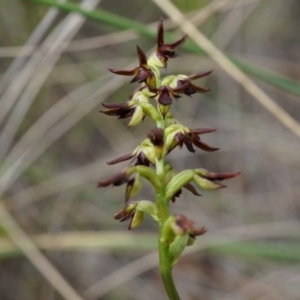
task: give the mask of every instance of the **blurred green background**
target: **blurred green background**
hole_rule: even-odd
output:
[[[137,127],[127,129],[128,120],[119,120],[99,113],[101,102],[125,102],[137,84],[128,85],[130,78],[112,75],[107,68],[125,69],[137,65],[136,44],[149,54],[154,47],[157,22],[163,15],[168,33],[165,38],[169,43],[184,34],[155,3],[149,0],[85,0],[81,1],[35,0],[0,0],[0,155],[2,164],[0,182],[0,300],[76,300],[67,294],[67,289],[74,289],[84,299],[166,299],[157,266],[156,249],[156,224],[148,217],[137,230],[127,232],[127,223],[118,223],[113,218],[114,213],[124,205],[124,187],[96,189],[96,182],[128,165],[107,166],[106,162],[131,151],[142,141],[154,124],[147,118]],[[191,74],[212,69],[214,73],[198,84],[212,89],[209,93],[182,97],[172,105],[171,111],[180,122],[191,128],[203,127],[218,128],[218,132],[203,136],[204,143],[221,148],[218,152],[208,153],[198,150],[193,154],[178,148],[170,154],[169,161],[179,170],[197,166],[218,172],[242,171],[242,175],[226,183],[229,188],[211,192],[199,191],[204,196],[197,198],[184,191],[170,209],[175,213],[182,213],[195,221],[197,226],[207,226],[208,232],[199,238],[174,269],[174,278],[183,300],[240,300],[300,300],[300,203],[299,199],[300,159],[299,137],[282,124],[283,116],[269,113],[264,107],[215,62],[190,40],[179,51],[180,57],[169,61],[168,68],[162,74]],[[173,4],[190,20],[227,56],[296,121],[300,122],[300,42],[300,0],[174,0]],[[152,187],[146,184],[137,199],[154,199]],[[51,7],[51,2],[60,4],[60,8]],[[64,277],[68,283],[60,286]],[[41,251],[30,244],[29,238]]]

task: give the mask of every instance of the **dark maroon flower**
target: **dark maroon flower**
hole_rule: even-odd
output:
[[[205,170],[203,173],[199,174],[202,178],[209,179],[211,181],[220,181],[236,177],[242,173],[240,172],[234,172],[228,173],[230,172],[222,173],[216,173]]]
[[[155,151],[152,143],[149,139],[145,139],[132,153],[126,154],[111,161],[107,162],[107,164],[111,165],[125,161],[129,160],[135,157],[136,161],[135,165],[142,165],[149,166],[150,164],[155,165]]]
[[[129,220],[130,220],[130,222],[128,228],[129,230],[132,229],[132,223],[136,213],[137,202],[128,202],[126,206],[115,213],[114,218],[115,220],[119,220],[119,222],[123,222]]]
[[[115,186],[119,186],[125,183],[127,183],[125,195],[125,202],[126,202],[131,198],[135,196],[139,191],[141,186],[140,179],[140,177],[138,173],[132,174],[127,174],[126,171],[125,172],[121,172],[111,176],[106,179],[99,182],[98,183],[98,187],[106,187],[110,185]]]
[[[219,150],[219,148],[212,147],[202,142],[199,136],[199,135],[216,131],[215,129],[201,128],[197,128],[195,129],[190,129],[188,132],[183,130],[178,132],[175,136],[173,142],[169,148],[169,152],[173,150],[177,145],[178,145],[181,149],[183,145],[184,144],[188,150],[189,151],[194,153],[195,151],[193,145],[207,152],[211,152]]]
[[[201,93],[207,92],[210,90],[195,85],[190,81],[207,76],[212,73],[212,71],[208,71],[208,72],[201,73],[197,73],[186,78],[182,78],[182,80],[179,75],[177,79],[177,87],[179,88],[183,88],[184,86],[184,89],[182,93],[189,96],[198,92]]]
[[[173,58],[179,56],[175,53],[175,49],[180,46],[184,43],[188,35],[184,35],[182,38],[171,44],[165,44],[164,39],[164,35],[163,20],[161,17],[159,24],[158,23],[157,36],[157,44],[156,55],[159,59],[165,68],[167,66],[167,62],[169,58]]]
[[[149,87],[150,92],[154,93],[154,97],[158,96],[158,103],[164,106],[168,106],[172,104],[172,98],[178,99],[182,93],[183,93],[187,85],[188,84],[185,84],[180,87],[176,88],[172,88],[169,86],[165,85],[161,86],[158,88]]]
[[[126,211],[126,207],[121,209],[116,213],[115,212],[114,218],[115,220],[119,220],[121,222],[128,221],[126,220],[132,219],[133,215],[134,217],[134,213],[135,211],[134,210],[128,211]]]
[[[140,152],[136,154],[134,153],[127,154],[117,158],[111,161],[107,162],[108,165],[114,165],[114,164],[129,160],[133,158],[134,157],[136,157],[136,161],[135,165],[141,165],[150,166],[150,161],[142,151],[140,151]]]
[[[109,177],[106,179],[98,182],[98,187],[106,187],[110,185],[117,186],[121,185],[130,181],[130,175],[127,175],[126,172],[122,172],[118,173]]]
[[[102,103],[102,107],[103,106],[108,109],[106,110],[100,110],[100,112],[110,116],[117,116],[120,118],[118,119],[130,118],[134,114],[136,107],[136,105],[126,102],[124,103]]]
[[[145,54],[139,46],[137,46],[137,51],[139,62],[139,66],[131,70],[110,69],[108,70],[115,74],[127,76],[131,76],[135,75],[135,77],[131,80],[131,84],[132,82],[136,82],[140,83],[145,82],[149,85],[152,86],[156,86],[156,80],[154,72],[150,68],[147,63],[147,58]]]

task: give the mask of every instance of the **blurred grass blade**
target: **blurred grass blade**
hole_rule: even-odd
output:
[[[142,35],[152,38],[156,38],[156,32],[150,29],[145,25],[129,19],[100,9],[96,9],[92,11],[85,10],[78,5],[73,3],[62,3],[52,0],[29,0],[29,1],[47,5],[56,7],[67,12],[74,12],[79,13],[92,20],[106,23],[116,28],[123,29],[129,29],[134,30]],[[240,69],[246,73],[278,88],[300,97],[300,84],[294,80],[287,77],[270,72],[262,68],[233,57],[230,56],[231,61]],[[185,49],[198,54],[205,55],[204,51],[191,41],[187,41],[183,46]],[[166,38],[171,38],[172,34],[165,32]]]
[[[60,3],[56,1],[50,0],[29,0],[29,1],[47,5],[56,7],[67,12],[73,12],[78,13],[88,18],[99,22],[103,22],[111,25],[114,27],[121,29],[131,29],[136,31],[141,34],[149,37],[154,38],[156,34],[156,32],[150,29],[146,26],[138,22],[120,16],[101,9],[94,9],[93,11],[89,11],[80,7],[78,4],[72,3]]]
[[[103,249],[110,251],[122,252],[127,251],[152,251],[156,249],[157,235],[149,232],[137,233],[134,235],[120,231],[103,231],[99,233],[90,231],[85,231],[81,232],[68,232],[56,234],[43,234],[32,237],[37,246],[42,250],[67,252],[72,251],[87,251]],[[275,242],[251,241],[246,241],[230,243],[222,245],[216,245],[208,248],[207,251],[218,255],[231,255],[238,256],[246,260],[251,259],[263,258],[273,260],[285,262],[300,262],[300,241],[296,239],[279,245]],[[0,235],[0,258],[5,257],[23,255],[23,252],[7,237],[3,234]]]
[[[278,261],[280,260],[283,262],[300,262],[300,245],[299,241],[294,241],[284,243],[280,245],[275,242],[255,242],[257,241],[249,242],[246,241],[224,245],[220,247],[215,247],[208,250],[213,253],[227,255],[239,256],[245,259],[257,258],[261,258]]]
[[[296,81],[292,79],[266,70],[249,63],[246,62],[236,58],[230,57],[231,61],[240,69],[246,73],[266,82],[281,89],[291,93],[295,95],[300,96],[300,84]]]

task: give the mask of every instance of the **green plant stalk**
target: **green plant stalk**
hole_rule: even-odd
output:
[[[165,196],[165,188],[166,187],[162,186],[161,190],[156,192],[156,202],[159,216],[160,220],[159,225],[159,238],[158,242],[159,262],[160,271],[165,289],[170,300],[181,300],[175,286],[172,275],[172,268],[169,256],[169,244],[162,241],[162,231],[163,225],[170,215],[168,205],[168,200]],[[161,182],[165,182],[164,163],[164,158],[156,161],[156,171],[159,178]]]

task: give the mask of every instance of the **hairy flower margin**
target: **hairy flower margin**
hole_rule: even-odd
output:
[[[116,116],[121,119],[130,118],[128,127],[137,125],[147,116],[152,119],[156,126],[140,144],[131,153],[125,154],[108,162],[109,165],[115,164],[129,160],[134,161],[134,165],[126,167],[120,172],[98,183],[98,187],[118,186],[126,183],[125,206],[115,214],[115,219],[121,222],[131,220],[128,229],[136,228],[142,223],[144,213],[151,215],[154,220],[159,223],[161,252],[166,251],[160,258],[160,264],[169,264],[169,268],[175,265],[185,247],[193,244],[196,237],[206,233],[206,227],[194,228],[194,222],[181,214],[175,215],[169,214],[169,202],[175,202],[175,198],[180,197],[183,187],[196,196],[201,196],[192,183],[204,190],[215,190],[225,187],[220,181],[238,176],[240,172],[224,173],[216,173],[200,168],[184,170],[178,173],[164,158],[177,147],[185,146],[189,152],[196,152],[195,147],[207,152],[212,152],[220,149],[207,145],[198,136],[216,131],[215,129],[205,128],[199,128],[191,129],[183,125],[173,117],[170,111],[173,99],[178,99],[185,95],[190,97],[196,93],[204,93],[210,90],[196,85],[192,81],[209,75],[211,71],[201,72],[190,75],[170,75],[161,79],[160,68],[166,68],[169,60],[178,56],[175,50],[185,42],[187,35],[185,35],[174,43],[166,44],[164,38],[163,20],[161,19],[158,24],[156,49],[148,58],[141,48],[137,45],[138,66],[132,70],[108,69],[114,74],[128,76],[133,76],[131,83],[141,83],[135,90],[128,101],[121,103],[103,103],[104,108],[101,112],[110,116]],[[142,184],[141,178],[148,180],[155,190],[156,200],[132,200],[140,191]],[[168,261],[162,261],[168,256]],[[163,248],[165,244],[168,248]]]

